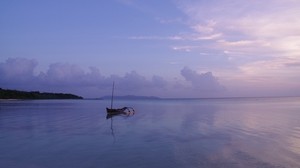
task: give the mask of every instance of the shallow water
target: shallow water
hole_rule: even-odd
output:
[[[300,98],[244,98],[242,99],[185,99],[163,100],[145,100],[115,101],[115,107],[130,106],[135,108],[136,112],[132,117],[116,116],[111,119],[106,119],[105,107],[111,104],[107,100],[45,100],[23,101],[0,101],[0,167],[11,168],[19,167],[26,168],[64,168],[68,167],[77,168],[84,168],[137,167],[142,168],[165,167],[196,167],[251,168],[255,167],[278,168],[300,168]]]

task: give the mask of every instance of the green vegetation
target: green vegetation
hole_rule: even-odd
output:
[[[12,90],[4,89],[0,88],[0,99],[83,99],[82,97],[75,95],[71,94],[57,93],[46,93],[48,92],[41,93],[37,91],[33,91],[29,92],[25,91]]]

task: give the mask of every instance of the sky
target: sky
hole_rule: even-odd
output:
[[[294,0],[163,0],[112,0],[106,1],[90,0],[86,1],[78,0],[54,0],[50,1],[28,0],[1,0],[0,5],[0,87],[4,89],[38,90],[45,92],[57,92],[72,93],[88,98],[100,97],[111,93],[112,81],[116,83],[115,95],[131,95],[156,96],[168,98],[227,97],[280,96],[300,96],[300,0]]]

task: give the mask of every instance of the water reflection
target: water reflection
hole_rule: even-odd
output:
[[[300,155],[300,126],[296,127],[294,127],[292,131],[292,133],[288,141],[289,143],[290,144],[291,144],[290,150]]]
[[[141,112],[134,116],[122,113],[110,115],[98,109],[105,109],[107,102],[86,100],[76,101],[33,101],[27,102],[23,101],[11,103],[0,103],[0,142],[1,146],[0,163],[1,167],[72,167],[76,168],[91,167],[141,167],[145,168],[160,167],[199,167],[248,168],[253,167],[282,168],[293,168],[300,167],[300,98],[296,99],[211,99],[189,100],[121,101],[116,105],[123,106],[133,102],[136,109]],[[117,161],[115,156],[120,156]]]
[[[181,167],[267,167],[271,168],[276,167],[299,167],[300,153],[299,154],[300,131],[299,122],[300,116],[299,111],[300,107],[300,103],[292,103],[288,100],[274,99],[236,100],[214,100],[206,102],[201,100],[195,101],[168,102],[164,104],[154,104],[143,108],[148,111],[139,121],[137,125],[144,125],[139,133],[143,136],[141,140],[149,146],[152,150],[156,147],[160,147],[172,154],[169,159],[174,157],[177,166]]]
[[[123,111],[111,113],[107,113],[106,118],[106,119],[110,119],[111,121],[110,125],[111,133],[111,134],[113,138],[113,139],[114,144],[116,140],[114,131],[113,122],[113,118],[116,117],[130,117],[134,115],[135,113],[134,109],[133,111],[129,110],[130,111]]]
[[[296,167],[299,166],[299,158],[300,160],[299,149],[300,135],[298,130],[299,126],[299,107],[289,106],[289,102],[285,105],[283,101],[277,101],[263,100],[259,103],[247,102],[247,101],[234,104],[232,102],[220,105],[213,105],[218,108],[216,111],[212,111],[210,127],[207,127],[207,133],[211,139],[209,143],[202,145],[206,141],[200,138],[197,144],[198,144],[203,148],[210,148],[211,154],[205,155],[206,157],[210,155],[214,158],[218,158],[218,162],[222,158],[226,158],[225,160],[231,160],[242,165],[246,165],[256,167],[278,167],[278,165],[292,165]],[[206,128],[202,126],[202,132]],[[215,147],[208,147],[213,144]],[[194,117],[190,120],[194,122]],[[196,144],[191,147],[195,148]],[[217,140],[219,136],[221,139]],[[196,152],[200,150],[199,148]]]

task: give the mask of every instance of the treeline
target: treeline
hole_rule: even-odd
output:
[[[57,93],[51,93],[35,91],[30,91],[32,92],[14,90],[4,89],[0,88],[0,99],[83,99],[82,97],[75,95],[71,94]]]

